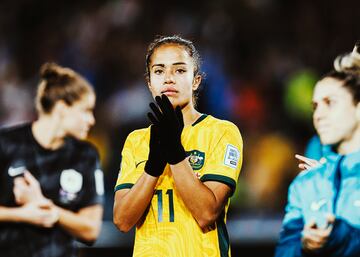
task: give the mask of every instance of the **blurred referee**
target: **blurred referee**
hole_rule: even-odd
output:
[[[76,256],[75,239],[91,244],[95,241],[100,232],[103,209],[102,205],[104,189],[103,184],[103,174],[99,167],[99,160],[97,151],[95,147],[84,141],[88,134],[89,129],[95,124],[93,109],[95,105],[95,94],[92,88],[85,79],[71,69],[61,67],[53,63],[45,63],[40,70],[41,80],[38,87],[36,100],[37,110],[39,115],[38,119],[32,123],[0,130],[0,255],[8,257],[69,257]]]

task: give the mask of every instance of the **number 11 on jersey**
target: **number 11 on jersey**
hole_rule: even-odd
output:
[[[158,222],[163,222],[163,190],[156,190],[155,193],[157,195],[158,211]],[[174,210],[173,195],[173,191],[172,189],[168,189],[166,192],[166,195],[168,195],[169,209],[169,220],[170,222],[174,222]]]

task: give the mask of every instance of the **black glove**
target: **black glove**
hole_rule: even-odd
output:
[[[145,172],[150,175],[155,177],[159,177],[163,172],[166,165],[166,161],[162,153],[160,144],[159,129],[154,125],[153,124],[150,128],[150,136],[149,151],[148,160],[146,161],[145,168]]]
[[[160,134],[160,144],[166,157],[167,162],[170,164],[176,164],[180,162],[186,158],[186,153],[181,143],[181,134],[184,127],[183,117],[182,115],[181,108],[178,106],[174,109],[171,103],[166,95],[156,96],[155,99],[158,105],[150,102],[150,107],[154,113],[148,113],[148,116],[152,123],[159,128]]]

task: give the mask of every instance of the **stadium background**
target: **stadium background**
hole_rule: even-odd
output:
[[[81,247],[80,256],[130,256],[133,242],[133,234],[120,234],[111,223],[112,215],[113,187],[117,176],[122,146],[129,131],[148,125],[146,114],[151,97],[143,78],[146,46],[157,35],[168,35],[179,34],[194,41],[203,58],[203,70],[206,74],[198,105],[199,110],[219,118],[229,119],[238,125],[244,138],[244,163],[236,194],[232,199],[228,220],[233,256],[272,256],[279,231],[289,183],[299,171],[293,153],[302,153],[307,141],[314,133],[311,121],[311,95],[314,84],[321,75],[331,69],[333,60],[337,54],[350,51],[359,36],[358,15],[360,1],[263,0],[185,1],[145,1],[140,0],[86,1],[56,1],[6,0],[0,2],[0,126],[7,126],[35,119],[34,99],[39,67],[43,62],[54,61],[79,71],[94,85],[98,97],[95,115],[97,121],[90,138],[99,148],[106,179],[106,201],[103,231],[94,248]]]

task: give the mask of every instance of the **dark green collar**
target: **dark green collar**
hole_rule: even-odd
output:
[[[197,125],[199,123],[203,120],[208,116],[207,114],[203,114],[191,125],[193,126]]]

